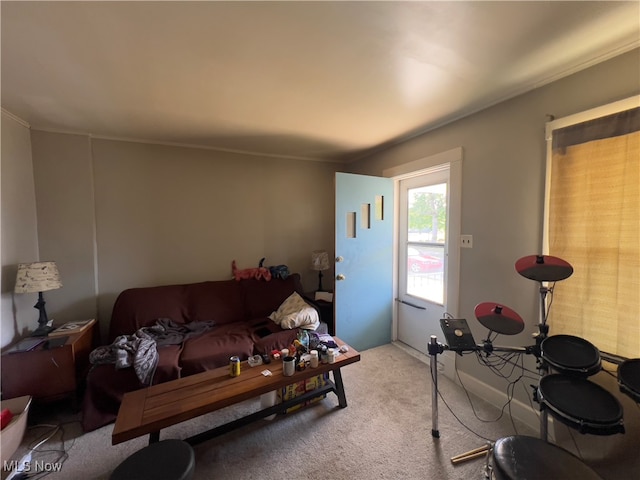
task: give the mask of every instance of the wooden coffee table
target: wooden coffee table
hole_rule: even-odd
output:
[[[241,375],[235,378],[229,377],[229,367],[223,367],[134,391],[124,395],[112,434],[112,444],[115,445],[149,433],[149,444],[158,441],[161,429],[264,394],[327,372],[332,372],[333,381],[328,380],[326,385],[299,396],[196,435],[185,440],[193,445],[217,436],[307,401],[320,395],[332,392],[337,395],[340,408],[346,407],[347,403],[340,369],[345,366],[360,361],[360,353],[350,347],[348,351],[339,355],[334,364],[321,364],[316,368],[307,367],[304,371],[296,371],[293,376],[284,377],[281,361],[273,361],[269,364],[250,367],[246,361],[241,363]],[[266,369],[272,372],[272,376],[264,376],[261,372]],[[333,337],[338,345],[345,344],[339,338]]]

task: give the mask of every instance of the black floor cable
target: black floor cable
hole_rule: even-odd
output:
[[[500,355],[496,355],[499,359],[495,361],[489,362],[493,365],[488,364],[485,366],[490,366],[490,370],[498,376],[507,380],[514,374],[516,368],[520,368],[520,375],[514,380],[510,380],[507,386],[507,401],[503,406],[497,418],[492,420],[483,419],[479,416],[471,399],[468,391],[461,379],[456,365],[455,369],[456,375],[473,411],[474,415],[479,421],[487,423],[496,422],[500,420],[503,416],[506,408],[508,409],[510,420],[515,433],[517,434],[517,429],[511,411],[511,403],[514,397],[515,391],[515,387],[522,379],[536,379],[533,377],[528,376],[524,373],[536,373],[524,367],[524,363],[522,353],[515,353],[505,357]],[[443,396],[441,391],[437,388],[437,394],[453,417],[466,429],[481,439],[491,442],[494,441],[474,431],[463,422],[453,411]],[[512,368],[507,376],[501,372],[508,363],[512,364]],[[531,407],[535,411],[532,403],[531,396],[527,395]],[[518,356],[520,363],[512,361],[514,356]],[[436,384],[432,374],[432,386]],[[525,386],[525,392],[528,392]]]
[[[438,396],[442,401],[445,405],[448,410],[451,414],[460,424],[463,427],[473,434],[482,439],[491,442],[495,441],[486,437],[474,431],[462,422],[462,421],[453,411],[442,395],[441,391],[437,387],[436,391]],[[432,380],[432,388],[436,382],[434,377],[433,379],[433,374],[431,374]]]

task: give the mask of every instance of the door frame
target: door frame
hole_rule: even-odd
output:
[[[463,147],[458,147],[443,152],[383,170],[383,176],[394,179],[394,192],[393,275],[393,299],[398,298],[399,272],[398,258],[399,242],[400,190],[399,185],[401,180],[425,174],[447,163],[449,167],[449,180],[450,186],[449,199],[448,250],[444,253],[448,256],[447,293],[446,303],[448,313],[458,318],[459,306],[460,250],[461,221],[462,173]],[[392,341],[398,341],[398,313],[397,302],[394,301],[392,324]],[[445,360],[446,355],[442,355],[446,368],[454,358]],[[434,334],[440,336],[437,330]]]

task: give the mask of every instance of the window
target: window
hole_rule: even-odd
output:
[[[602,351],[629,358],[640,357],[640,106],[640,96],[625,101],[548,124],[547,189],[545,215],[545,249],[548,254],[568,261],[574,268],[573,276],[557,285],[549,315],[550,333],[575,335],[590,341]]]
[[[431,185],[402,189],[406,197],[407,212],[402,213],[407,216],[407,231],[402,238],[406,238],[406,255],[407,259],[406,280],[406,293],[440,305],[444,305],[444,267],[447,206],[447,183],[437,183]]]

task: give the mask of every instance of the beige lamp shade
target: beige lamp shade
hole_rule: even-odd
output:
[[[40,292],[57,289],[63,287],[60,278],[57,266],[55,262],[50,261],[46,262],[22,263],[18,265],[18,269],[14,293],[27,293]]]
[[[330,265],[329,264],[329,259],[327,251],[322,251],[318,250],[312,252],[312,259],[311,261],[312,265],[312,269],[315,270],[320,271],[329,269]]]

